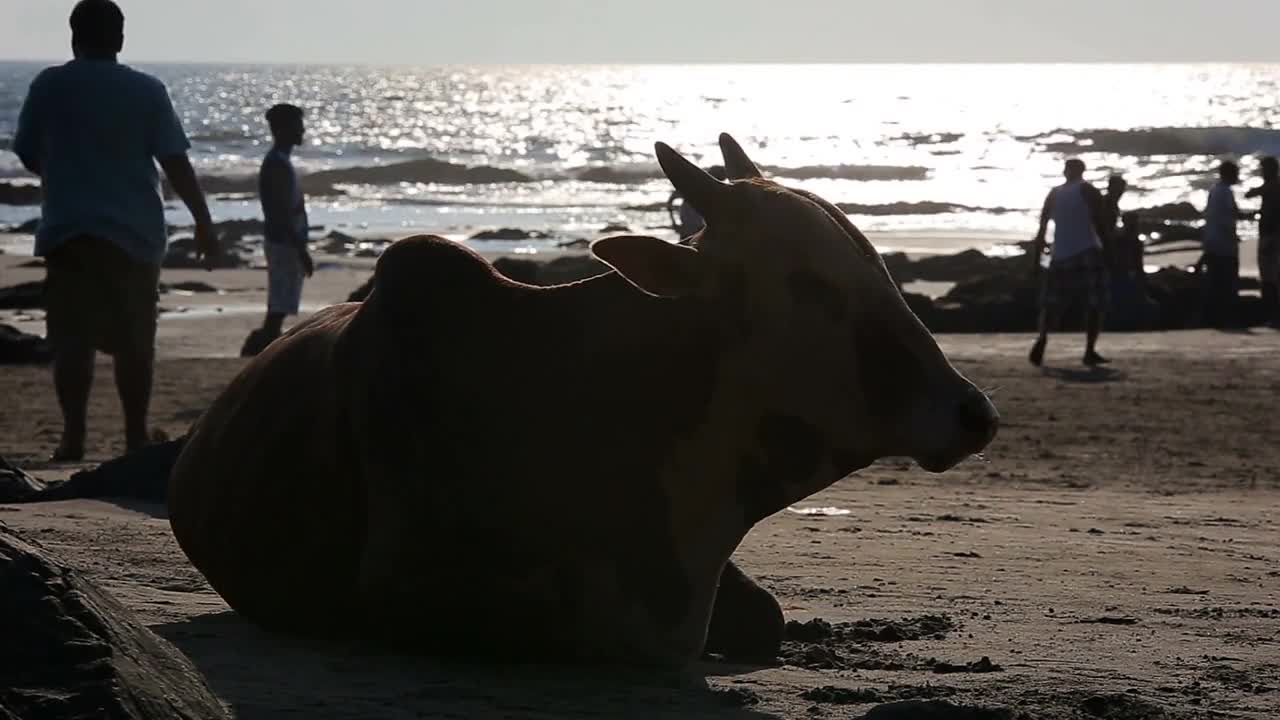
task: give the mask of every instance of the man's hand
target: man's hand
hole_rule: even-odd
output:
[[[203,261],[206,270],[211,271],[214,267],[214,262],[221,254],[221,248],[212,224],[207,222],[198,222],[195,227],[194,236],[197,258]]]
[[[305,276],[308,278],[312,277],[314,273],[314,262],[308,250],[304,247],[299,249],[302,264]]]

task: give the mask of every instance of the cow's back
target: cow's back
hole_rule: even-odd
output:
[[[326,309],[276,342],[244,368],[198,422],[173,472],[168,495],[170,522],[181,547],[218,593],[235,609],[264,627],[312,634],[322,629],[340,629],[353,611],[357,559],[363,534],[364,499],[353,472],[342,390],[344,380],[334,348],[359,305],[341,305]]]

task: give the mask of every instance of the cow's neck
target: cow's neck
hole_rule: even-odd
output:
[[[744,510],[739,497],[744,458],[752,448],[764,410],[742,379],[751,360],[735,345],[741,341],[730,317],[727,323],[721,310],[697,301],[660,300],[643,296],[614,276],[596,279],[600,289],[613,288],[608,301],[593,305],[602,312],[595,324],[625,329],[625,333],[591,334],[595,341],[606,345],[623,342],[632,359],[624,365],[641,373],[640,390],[623,388],[617,400],[668,429],[650,452],[662,453],[661,461],[650,476],[636,478],[637,482],[658,483],[669,502],[669,528],[683,572],[689,580],[688,614],[672,634],[682,642],[700,645],[711,610],[721,569],[756,519]],[[618,347],[600,347],[600,357],[620,356]]]

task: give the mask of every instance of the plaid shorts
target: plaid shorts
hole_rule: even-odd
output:
[[[1105,311],[1110,306],[1110,285],[1108,272],[1103,254],[1100,249],[1092,249],[1059,261],[1053,261],[1044,275],[1040,299],[1043,308],[1065,308],[1077,297],[1082,297],[1088,308]]]

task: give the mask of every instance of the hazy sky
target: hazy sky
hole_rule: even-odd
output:
[[[964,61],[1243,60],[1280,61],[1280,0],[361,0],[120,0],[127,18],[125,60],[403,63],[408,64],[507,62]],[[72,0],[0,0],[0,59],[60,59],[68,54],[69,34],[66,21]]]

